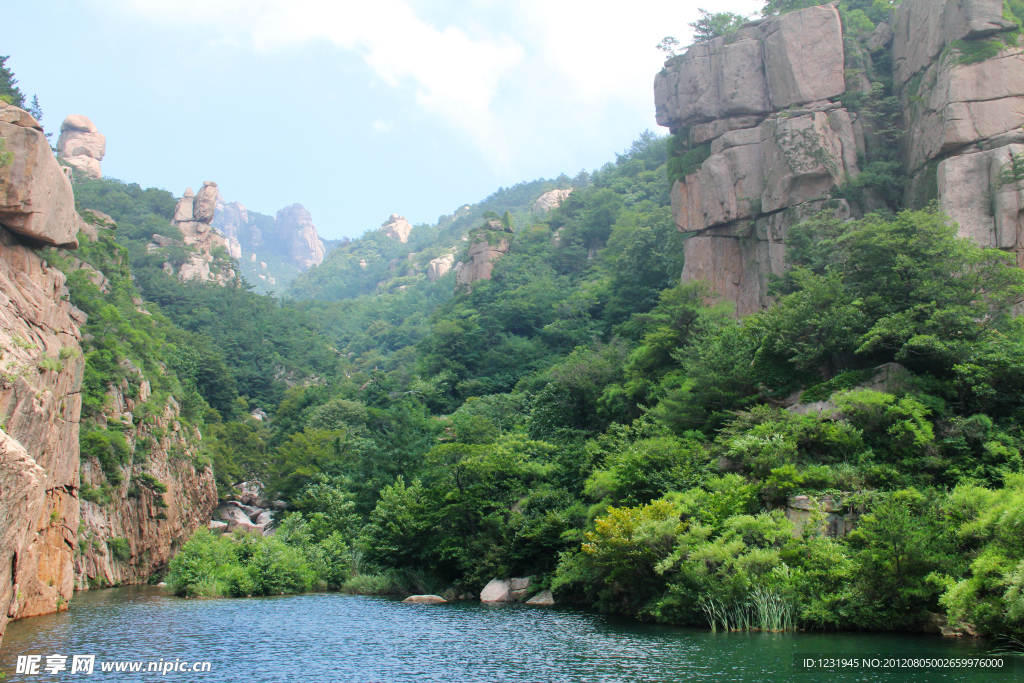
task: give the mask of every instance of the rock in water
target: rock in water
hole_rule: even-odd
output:
[[[513,602],[514,598],[512,592],[510,580],[491,579],[481,592],[480,597],[480,602]]]
[[[547,606],[554,605],[555,601],[550,590],[544,590],[539,593],[528,600],[527,600],[526,604]]]
[[[406,598],[402,601],[403,603],[434,604],[447,603],[447,600],[437,595],[414,595]]]
[[[102,178],[100,162],[105,157],[105,136],[99,133],[96,127],[90,119],[82,115],[69,115],[62,123],[57,144],[58,153],[67,163],[83,172],[88,176],[94,178]]]

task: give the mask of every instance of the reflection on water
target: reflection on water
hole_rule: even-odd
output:
[[[298,681],[353,682],[584,681],[588,682],[653,681],[901,681],[1022,681],[1008,672],[886,672],[794,673],[792,653],[907,654],[963,658],[985,652],[987,644],[975,641],[886,634],[713,634],[703,630],[646,625],[567,608],[535,608],[522,605],[486,606],[471,602],[436,605],[412,605],[385,598],[325,594],[237,600],[186,600],[166,596],[160,589],[139,587],[77,593],[68,612],[10,623],[0,654],[0,669],[9,681],[170,680],[270,682]],[[69,674],[15,675],[17,654],[95,654],[97,662],[117,660],[212,662],[209,673],[117,673]]]

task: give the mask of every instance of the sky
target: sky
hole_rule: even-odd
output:
[[[224,197],[267,215],[296,202],[310,210],[321,237],[356,237],[379,226],[394,212],[414,223],[432,223],[464,204],[481,200],[503,185],[597,168],[616,157],[646,128],[667,134],[655,124],[652,82],[666,56],[654,47],[666,34],[688,43],[688,24],[697,18],[700,0],[504,0],[363,0],[50,0],[15,3],[5,9],[5,36],[0,48],[26,96],[39,95],[45,129],[56,132],[66,114],[85,114],[108,139],[103,175],[180,194],[209,180],[217,182]],[[753,15],[764,3],[756,0],[733,0],[712,8]]]

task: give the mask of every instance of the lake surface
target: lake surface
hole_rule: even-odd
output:
[[[443,681],[447,683],[509,681],[653,682],[676,681],[784,682],[789,681],[1022,681],[1024,668],[1016,661],[1016,671],[899,671],[859,670],[798,672],[793,668],[793,653],[821,656],[880,656],[973,657],[989,651],[990,644],[973,640],[886,634],[714,634],[705,630],[646,625],[571,608],[546,608],[517,605],[487,606],[472,602],[431,605],[403,604],[394,599],[325,593],[272,598],[191,600],[169,597],[160,588],[136,587],[77,593],[68,612],[10,623],[0,653],[0,672],[7,674],[4,683],[27,681],[243,681],[247,683],[278,683],[301,681],[357,683]],[[145,673],[149,661],[170,665],[209,661],[209,672]],[[15,674],[17,655],[43,655],[38,675]],[[143,673],[101,672],[101,662],[143,661]],[[95,655],[93,674],[71,673],[73,655]],[[67,655],[66,671],[45,673],[46,655]]]

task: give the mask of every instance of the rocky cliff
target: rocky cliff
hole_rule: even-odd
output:
[[[217,493],[212,470],[208,464],[197,464],[201,435],[197,429],[183,423],[177,401],[171,396],[154,405],[146,406],[151,398],[150,384],[137,369],[131,368],[135,381],[124,380],[108,392],[108,402],[99,420],[106,429],[118,428],[133,455],[131,462],[118,469],[115,481],[105,474],[101,462],[96,457],[83,453],[81,468],[82,489],[81,522],[78,531],[79,552],[75,556],[75,583],[78,590],[111,585],[145,583],[151,575],[164,569],[173,555],[195,529],[206,524],[217,504]]]
[[[43,614],[66,608],[74,586],[73,563],[79,519],[79,437],[80,391],[84,367],[79,327],[87,317],[68,302],[64,275],[41,259],[34,249],[47,245],[77,246],[76,236],[81,220],[75,213],[71,184],[54,158],[40,126],[26,112],[0,103],[0,133],[11,156],[0,169],[0,362],[0,638],[9,619]]]
[[[865,164],[885,157],[889,145],[900,144],[900,164],[909,180],[903,206],[916,207],[935,197],[960,225],[961,233],[984,245],[1019,251],[1020,200],[1017,185],[1002,183],[1021,137],[1024,65],[1014,37],[1018,22],[1004,20],[1002,0],[904,0],[890,21],[856,36],[845,30],[838,8],[824,5],[750,23],[732,34],[690,47],[684,54],[670,59],[654,81],[657,121],[672,130],[672,209],[679,230],[691,234],[685,245],[683,280],[706,279],[717,296],[734,303],[740,316],[768,305],[768,275],[783,271],[787,228],[823,209],[845,219],[889,205],[878,194],[846,192]],[[887,138],[886,122],[879,117],[879,94],[891,76],[902,122],[897,141]]]
[[[495,261],[508,253],[510,246],[509,239],[513,230],[510,223],[504,223],[498,220],[488,220],[481,227],[470,232],[468,236],[469,245],[466,260],[459,263],[456,269],[457,273],[456,280],[457,285],[468,286],[477,281],[491,279]]]

